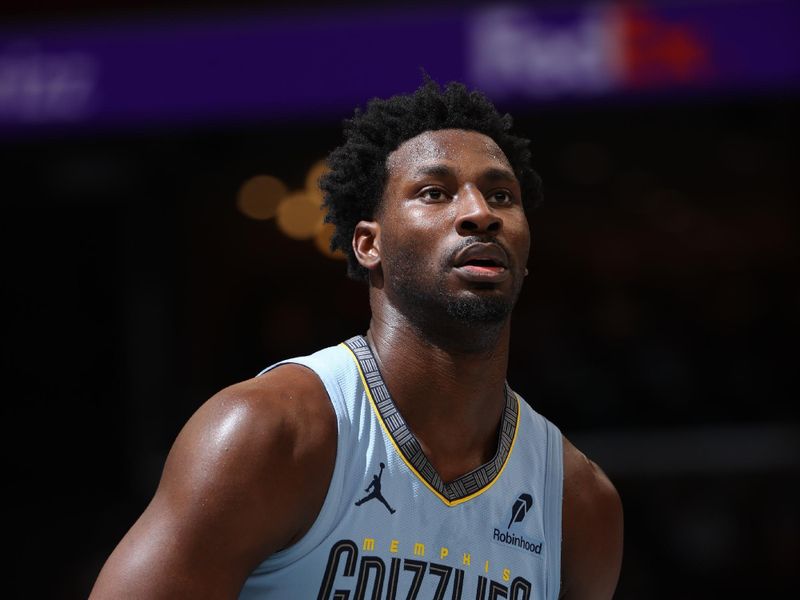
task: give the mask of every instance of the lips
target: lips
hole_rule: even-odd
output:
[[[474,282],[497,283],[508,278],[508,259],[504,250],[499,245],[488,243],[475,243],[467,247],[458,253],[454,260],[454,267],[457,274],[463,278]]]
[[[457,254],[454,261],[455,268],[459,268],[467,266],[480,266],[507,269],[508,265],[508,260],[505,251],[498,245],[490,243],[475,243],[468,246]]]

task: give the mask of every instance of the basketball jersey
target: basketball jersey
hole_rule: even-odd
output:
[[[427,459],[418,442],[394,404],[366,340],[359,335],[335,347],[274,365],[265,371],[287,362],[305,365],[319,375],[335,410],[338,428],[337,456],[328,493],[315,523],[298,543],[267,558],[247,579],[239,599],[398,600],[482,600],[506,598],[514,600],[557,600],[560,584],[561,517],[563,477],[562,438],[556,427],[529,407],[506,385],[506,402],[498,437],[497,453],[491,461],[452,481],[444,482]],[[430,402],[436,402],[436,389],[430,389]]]

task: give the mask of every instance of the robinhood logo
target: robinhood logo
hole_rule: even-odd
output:
[[[513,505],[511,518],[506,528],[510,529],[513,523],[517,523],[522,522],[530,509],[532,505],[533,501],[530,494],[522,493]]]
[[[518,536],[508,531],[506,532],[502,532],[496,528],[493,531],[493,539],[498,542],[508,545],[517,547],[537,555],[541,554],[543,542],[535,543],[521,536]]]
[[[493,541],[505,545],[516,547],[536,555],[541,555],[543,543],[533,541],[511,531],[512,526],[523,521],[533,505],[533,500],[530,494],[522,493],[514,503],[512,507],[511,516],[505,532],[497,528],[494,528],[492,537]]]

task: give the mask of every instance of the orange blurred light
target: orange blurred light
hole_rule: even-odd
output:
[[[321,176],[328,172],[328,166],[324,160],[320,160],[313,165],[309,170],[306,177],[305,186],[306,192],[308,199],[318,207],[322,205],[323,195],[319,185],[319,180]]]
[[[238,191],[237,200],[237,208],[247,217],[258,220],[266,220],[274,217],[281,201],[286,195],[288,190],[285,184],[278,178],[268,175],[257,175],[244,182]]]
[[[289,237],[300,240],[310,239],[316,234],[317,230],[322,224],[324,215],[323,211],[309,199],[307,194],[302,192],[295,192],[284,198],[277,208],[277,222],[280,229]]]

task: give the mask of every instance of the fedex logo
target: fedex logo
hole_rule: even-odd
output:
[[[492,8],[476,13],[469,26],[468,60],[471,81],[495,97],[516,94],[543,97],[570,94],[598,93],[702,82],[712,71],[710,52],[702,32],[691,24],[671,21],[644,8],[630,8],[601,5],[585,7],[581,11],[539,13],[519,7]]]

